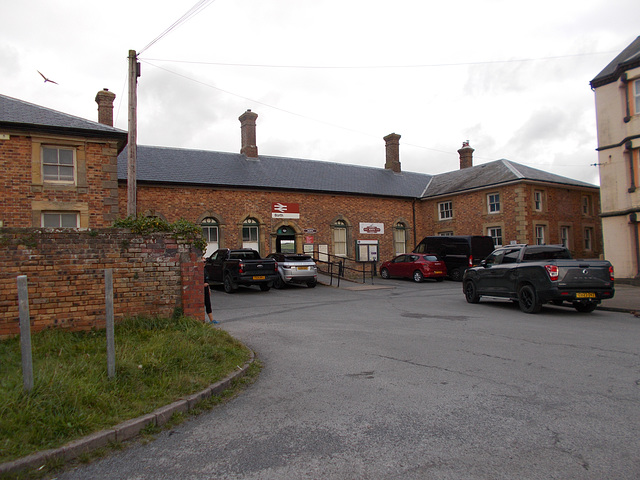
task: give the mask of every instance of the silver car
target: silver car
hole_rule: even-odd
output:
[[[274,288],[282,288],[286,284],[305,284],[310,288],[316,287],[317,281],[317,267],[315,262],[309,255],[301,254],[279,253],[272,253],[266,257],[275,259],[278,264],[279,278],[273,284]]]

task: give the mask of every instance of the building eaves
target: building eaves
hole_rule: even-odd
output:
[[[640,67],[640,35],[607,65],[590,83],[592,89],[594,89],[617,81],[625,71],[635,68]]]

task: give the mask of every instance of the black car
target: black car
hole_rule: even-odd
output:
[[[430,253],[438,255],[445,262],[449,278],[455,281],[461,281],[465,270],[478,264],[495,249],[493,239],[489,236],[467,235],[465,236],[427,236],[414,248],[413,252],[418,253]]]

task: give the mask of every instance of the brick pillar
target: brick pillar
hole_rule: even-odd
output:
[[[195,252],[181,255],[181,268],[182,306],[184,315],[199,320],[203,320],[205,315],[204,298],[204,263]]]
[[[96,103],[98,103],[98,122],[105,125],[113,127],[113,103],[116,96],[114,93],[110,92],[106,88],[98,92],[95,98]]]
[[[256,144],[256,120],[258,115],[248,110],[239,117],[241,124],[241,149],[240,153],[252,158],[258,158],[258,148]]]
[[[383,138],[386,143],[386,158],[385,169],[389,169],[397,173],[401,172],[401,164],[399,158],[399,140],[401,136],[395,133],[391,133]]]
[[[468,140],[463,143],[462,148],[458,150],[460,158],[460,169],[469,168],[473,166],[473,155],[474,150],[469,144]]]

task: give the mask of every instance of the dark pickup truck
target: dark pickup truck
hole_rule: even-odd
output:
[[[206,259],[204,269],[206,282],[211,285],[223,283],[225,292],[231,293],[241,285],[249,286],[258,285],[262,291],[268,291],[279,276],[277,263],[274,259],[266,258],[261,258],[257,251],[250,249],[219,249]]]
[[[526,245],[509,245],[496,249],[479,266],[468,269],[463,276],[463,291],[468,303],[478,303],[481,296],[506,297],[519,304],[520,309],[526,313],[536,313],[540,311],[542,304],[550,302],[556,305],[570,305],[580,312],[592,312],[603,299],[608,299],[614,297],[614,271],[610,262],[602,260],[584,260],[572,259],[569,250],[562,246]]]

